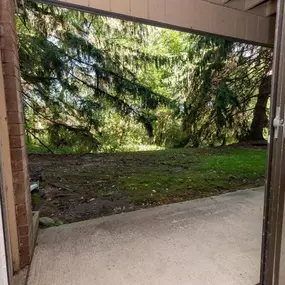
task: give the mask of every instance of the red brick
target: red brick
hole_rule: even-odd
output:
[[[0,9],[0,21],[3,23],[9,23],[7,22],[14,24],[15,22],[15,12],[14,8],[13,3],[10,3],[5,0],[1,0]]]
[[[24,133],[24,124],[9,124],[8,126],[9,130],[9,134],[13,136],[18,135],[24,135],[25,131]]]
[[[0,50],[2,59],[2,63],[4,78],[5,93],[7,108],[7,113],[9,132],[11,151],[11,159],[13,175],[14,189],[17,217],[17,221],[19,237],[21,267],[30,264],[32,237],[32,222],[28,172],[27,165],[27,155],[25,147],[25,141],[24,122],[22,100],[21,92],[19,59],[15,19],[15,7],[14,0],[0,0]]]
[[[26,165],[27,164],[23,161],[25,160],[19,160],[15,161],[13,160],[11,161],[12,169],[15,172],[17,172],[25,169]]]
[[[1,50],[2,59],[2,63],[13,63],[19,70],[20,66],[19,68],[19,62],[18,55],[17,51]]]
[[[10,106],[10,102],[17,102],[19,109],[16,111],[23,112],[23,107],[21,98],[21,94],[19,90],[18,91],[16,85],[14,85],[12,89],[5,89],[6,105],[6,106]],[[11,111],[13,110],[8,110],[7,108],[7,111]]]
[[[23,148],[21,147],[25,146],[25,136],[23,135],[19,136],[10,136],[10,146],[13,148]]]
[[[15,111],[7,108],[11,108],[16,109],[17,112],[22,112],[23,114],[23,107],[21,97],[21,91],[20,93],[17,89],[16,91],[16,86],[13,90],[11,89],[7,89],[5,90],[6,96],[6,103],[7,111],[13,112]]]
[[[23,108],[22,103],[20,99],[19,100],[10,100],[10,97],[7,101],[6,99],[6,105],[7,111],[14,112],[18,111],[22,112]],[[18,96],[20,98],[20,93],[21,92],[17,91],[18,93],[19,94],[14,96]]]
[[[18,226],[18,230],[19,236],[27,236],[29,232],[29,226],[27,225],[23,225],[25,226]]]
[[[3,12],[3,10],[7,10],[11,13],[9,14],[14,14],[15,12],[15,6],[13,2],[14,1],[6,0],[1,0],[0,9],[1,7]]]
[[[10,14],[11,8],[11,4],[6,0],[4,0],[0,2],[0,20],[2,16],[4,11],[9,11]]]
[[[22,216],[27,214],[27,209],[25,204],[20,204],[22,205],[18,205],[17,204],[16,209],[17,216]]]
[[[17,217],[17,224],[18,226],[27,225],[28,223],[27,214],[24,215],[18,216]]]
[[[31,257],[30,256],[30,247],[28,246],[22,246],[24,247],[20,247],[20,262],[21,267],[25,267],[25,266],[29,265]]]
[[[10,124],[20,124],[24,123],[24,116],[22,112],[16,112],[18,111],[13,112],[9,111],[7,112],[8,122]]]
[[[0,48],[4,50],[14,51],[17,50],[17,44],[14,38],[10,36],[2,36],[4,37],[0,37]]]
[[[19,184],[25,181],[26,173],[24,170],[23,171],[13,172],[13,181],[15,184]]]
[[[16,149],[11,149],[11,160],[13,161],[17,161],[24,160],[25,158],[25,153],[24,148],[14,148]]]
[[[24,186],[22,185],[24,184],[14,184],[15,201],[15,202],[17,205],[22,204],[26,202],[26,190]]]
[[[15,29],[15,27],[10,23],[1,23],[1,20],[0,22],[0,37],[7,35],[8,35],[13,38],[13,40],[16,44],[17,42],[17,35]]]
[[[14,65],[16,64],[10,63],[4,63],[2,67],[3,69],[3,73],[5,77],[5,75],[8,76],[6,75],[14,76],[18,79],[20,79],[20,73],[19,69]]]
[[[14,183],[13,185],[15,198],[16,210],[18,214],[19,215],[24,213],[22,209],[26,207],[27,201],[29,201],[30,197],[29,184],[29,179],[27,174],[22,183]],[[22,171],[25,173],[26,173],[26,171]]]
[[[16,56],[14,51],[5,50],[1,50],[2,63],[11,63],[15,64],[15,62]]]
[[[13,161],[18,161],[22,160],[25,167],[27,164],[27,156],[26,149],[25,147],[17,148],[12,148],[10,145],[11,159]],[[27,170],[26,168],[25,170]]]
[[[11,9],[3,9],[6,7],[2,7],[4,8],[1,8],[0,13],[0,19],[1,23],[11,23],[12,25],[13,21],[13,17],[11,17],[11,12],[9,10]],[[2,0],[1,1],[2,3]]]
[[[21,237],[20,240],[20,247],[24,247],[22,248],[27,247],[29,246],[29,236],[23,236],[25,237]]]
[[[28,253],[29,255],[29,247],[27,246],[22,246],[20,249],[20,254],[24,253]]]
[[[4,82],[5,90],[10,89],[14,90],[16,86],[16,89],[17,91],[21,91],[21,86],[19,78],[18,78],[14,76],[9,75],[5,75],[4,78]],[[9,97],[9,94],[8,95]]]

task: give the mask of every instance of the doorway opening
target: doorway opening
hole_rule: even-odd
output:
[[[40,138],[37,137],[36,139],[36,136],[33,135],[35,134],[31,134],[35,140],[41,141],[43,142],[39,144],[44,145],[45,145],[45,141],[44,143]],[[208,106],[209,108],[213,107],[212,104],[213,106],[213,102],[210,101]],[[154,189],[153,193],[156,193],[156,190]],[[101,225],[102,224],[99,224],[99,229]],[[92,199],[94,198],[89,199],[93,201],[90,202],[94,201]],[[276,128],[279,128],[279,124],[278,127]],[[266,110],[266,105],[265,107]],[[267,75],[269,75],[268,73]],[[265,105],[267,104],[263,104]],[[183,107],[185,107],[184,105]]]
[[[196,36],[164,29],[151,28],[142,25],[38,5],[28,18],[32,19],[28,30],[25,21],[19,22],[20,34],[20,49],[27,128],[28,149],[54,153],[48,154],[32,154],[30,171],[33,182],[39,182],[40,188],[32,197],[35,210],[40,209],[42,216],[40,220],[44,226],[53,227],[103,216],[166,204],[208,197],[233,191],[257,187],[264,184],[266,152],[266,139],[267,103],[270,93],[271,49],[200,36]],[[245,236],[254,240],[252,251],[256,262],[253,275],[245,273],[241,278],[254,282],[258,281],[262,211],[262,190],[256,190],[223,197],[227,200],[232,198],[247,215],[251,203],[257,202],[251,212],[260,222],[249,221],[257,225],[253,238],[246,231]],[[149,146],[168,149],[134,153],[136,146],[148,150]],[[213,216],[230,208],[237,209],[231,203],[223,208],[213,212]],[[252,202],[242,205],[239,196],[243,193]],[[122,151],[116,154],[87,154],[86,152]],[[216,202],[213,207],[222,207],[224,200]],[[211,220],[208,225],[212,232],[219,235],[211,226]],[[126,148],[131,146],[133,152],[125,153]],[[247,260],[247,265],[253,262],[250,255]],[[47,14],[48,21],[42,19],[42,14]],[[197,232],[206,224],[202,222],[198,227]],[[234,211],[230,210],[227,214],[234,216]],[[117,232],[110,228],[111,236]],[[226,281],[236,277],[226,276]],[[234,230],[230,224],[238,221],[225,223]],[[39,20],[46,25],[39,26]],[[73,156],[68,151],[78,153]],[[244,243],[239,235],[237,239]],[[181,226],[182,220],[176,222]],[[231,238],[225,235],[226,241]],[[34,268],[34,272],[42,270]],[[37,71],[34,75],[31,70]]]

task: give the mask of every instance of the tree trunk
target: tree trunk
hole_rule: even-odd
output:
[[[271,88],[271,76],[268,76],[262,79],[259,89],[259,92],[256,105],[254,111],[254,115],[253,119],[249,133],[247,137],[247,140],[252,141],[263,141],[264,139],[263,134],[263,130],[268,124],[268,119],[266,115],[266,112],[268,100],[270,96]]]

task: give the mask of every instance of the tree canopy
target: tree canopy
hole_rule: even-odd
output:
[[[269,97],[270,83],[269,76],[272,63],[272,50],[267,48],[238,43],[227,40],[195,35],[133,23],[75,11],[72,11],[27,1],[25,5],[25,11],[17,20],[19,39],[19,51],[28,144],[41,144],[52,150],[65,147],[77,151],[115,151],[125,149],[129,146],[146,145],[169,147],[220,145],[245,140],[261,139],[267,123],[267,102]]]

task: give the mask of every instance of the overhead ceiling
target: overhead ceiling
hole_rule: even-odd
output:
[[[214,35],[230,38],[240,41],[249,42],[262,45],[272,46],[274,42],[276,4],[277,0],[33,0],[36,1],[53,4],[68,8],[129,20],[184,31]]]
[[[276,14],[277,6],[277,0],[205,0],[205,1],[225,6],[231,8],[240,10],[262,16],[268,16],[266,17],[272,16]]]

